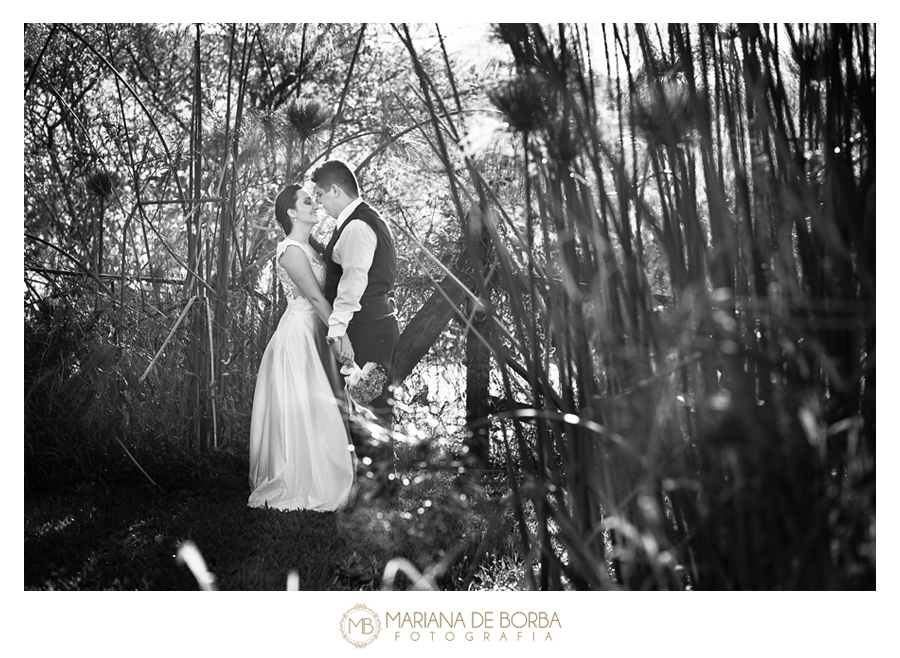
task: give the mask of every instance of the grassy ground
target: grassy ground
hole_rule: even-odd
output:
[[[370,497],[363,479],[357,504],[340,513],[284,512],[247,508],[247,456],[222,454],[202,458],[186,456],[142,464],[161,488],[154,487],[136,468],[124,466],[101,482],[45,484],[25,495],[25,590],[195,590],[198,586],[188,568],[176,562],[175,555],[182,541],[191,540],[200,549],[221,590],[285,590],[289,570],[298,571],[300,590],[367,590],[381,588],[385,566],[392,558],[405,558],[419,569],[442,564],[436,583],[441,589],[511,589],[519,586],[508,514],[498,513],[497,497],[471,487],[462,487],[444,471],[420,471],[409,465],[398,471],[406,483],[394,504]],[[402,571],[392,585],[394,589],[407,588],[411,581]],[[470,569],[480,546],[486,558],[482,567]],[[487,533],[495,516],[501,530]]]

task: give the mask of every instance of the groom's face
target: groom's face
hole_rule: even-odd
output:
[[[316,185],[315,190],[315,194],[316,202],[320,204],[330,216],[337,218],[341,211],[338,200],[338,189],[336,185],[332,185],[326,188]]]

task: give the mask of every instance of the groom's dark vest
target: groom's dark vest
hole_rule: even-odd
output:
[[[354,314],[351,323],[371,321],[394,315],[396,309],[393,297],[393,289],[396,272],[396,259],[393,241],[390,231],[376,210],[362,201],[343,225],[336,229],[322,256],[326,266],[326,276],[324,288],[324,296],[332,305],[337,294],[337,288],[344,269],[333,261],[334,246],[346,227],[353,221],[363,221],[373,229],[377,238],[377,244],[372,263],[368,273],[368,284],[359,302],[362,308]]]

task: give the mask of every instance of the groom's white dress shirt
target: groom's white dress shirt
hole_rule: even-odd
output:
[[[332,259],[343,268],[343,273],[338,285],[332,313],[328,321],[328,336],[335,338],[342,336],[346,333],[347,327],[354,314],[361,309],[360,300],[368,284],[368,272],[373,261],[377,243],[376,233],[369,225],[362,221],[357,221],[347,226],[334,245]],[[358,196],[337,217],[337,230],[346,223],[351,214],[363,200]]]

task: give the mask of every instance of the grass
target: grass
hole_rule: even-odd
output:
[[[125,467],[101,481],[85,483],[65,491],[49,487],[25,493],[25,590],[194,590],[199,587],[188,569],[176,561],[177,548],[188,539],[199,548],[220,590],[284,590],[289,572],[296,570],[301,590],[380,590],[386,564],[394,558],[405,558],[421,571],[439,564],[434,582],[439,589],[461,589],[492,516],[499,510],[495,496],[465,484],[470,495],[462,498],[461,489],[445,471],[421,471],[407,461],[398,471],[405,483],[395,504],[389,505],[376,497],[370,499],[368,481],[360,480],[358,501],[351,509],[336,513],[289,512],[247,508],[247,456],[222,453],[201,458],[186,456],[142,464],[164,491],[153,487],[135,468],[129,473]],[[471,589],[517,589],[516,565],[506,531],[494,534],[483,568],[472,570]],[[393,590],[411,586],[410,576],[402,570],[392,582]]]

